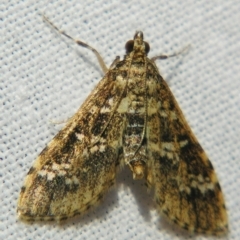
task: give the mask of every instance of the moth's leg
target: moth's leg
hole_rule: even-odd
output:
[[[109,69],[113,69],[120,60],[120,56],[116,56],[115,60],[113,61],[109,68]]]
[[[103,59],[96,49],[85,43],[78,39],[76,39],[72,37],[66,33],[64,32],[66,31],[61,30],[57,27],[44,15],[42,15],[43,19],[44,20],[52,27],[58,32],[63,35],[72,40],[77,44],[90,50],[95,54],[102,69],[105,74],[108,70],[108,69],[103,60]]]
[[[168,58],[177,56],[186,52],[190,49],[191,45],[188,45],[179,51],[169,55],[165,54],[159,55],[152,58],[150,59],[153,61],[155,61],[159,59],[166,59]]]
[[[55,125],[66,124],[69,120],[71,118],[63,120],[62,121],[58,121],[51,119],[49,121],[50,123]]]

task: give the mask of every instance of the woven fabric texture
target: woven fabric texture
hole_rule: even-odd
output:
[[[117,55],[123,57],[125,42],[132,38],[136,30],[144,31],[145,40],[151,45],[150,58],[164,52],[171,54],[191,43],[191,49],[187,54],[157,62],[161,73],[168,83],[196,136],[208,155],[215,168],[224,193],[229,216],[230,234],[221,239],[240,239],[240,119],[240,1],[230,0],[220,0],[216,1],[202,0],[168,1],[162,0],[100,1],[46,1],[2,0],[0,4],[0,34],[1,38],[0,91],[1,108],[0,125],[0,239],[65,239],[118,239],[122,240],[135,239],[192,239],[191,235],[168,223],[156,210],[152,194],[148,194],[143,181],[133,181],[131,172],[126,166],[117,177],[116,186],[108,192],[101,204],[81,217],[61,225],[54,223],[25,224],[17,219],[16,210],[17,199],[25,176],[33,161],[64,124],[54,124],[50,121],[63,122],[73,115],[103,75],[96,58],[91,51],[77,46],[71,41],[58,34],[42,20],[42,11],[57,26],[72,36],[88,43],[99,51],[109,67]],[[196,239],[216,239],[213,237],[197,236]]]

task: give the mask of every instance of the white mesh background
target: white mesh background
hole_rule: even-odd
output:
[[[175,0],[169,1],[160,0],[150,1],[81,1],[57,1],[48,3],[44,1],[2,0],[0,4],[0,31],[1,40],[0,51],[1,55],[0,90],[1,109],[0,122],[1,126],[0,167],[0,239],[140,239],[192,239],[193,237],[171,225],[157,213],[151,194],[148,194],[142,181],[133,181],[130,171],[126,168],[118,175],[116,187],[109,191],[104,200],[100,205],[76,220],[61,225],[45,223],[41,224],[26,224],[17,220],[16,211],[16,202],[24,177],[34,160],[43,148],[62,127],[62,125],[53,125],[50,121],[63,121],[72,116],[103,75],[95,57],[91,51],[76,46],[69,40],[55,33],[41,18],[41,13],[47,5],[45,13],[55,24],[73,36],[86,42],[98,49],[109,67],[117,55],[123,56],[125,42],[133,37],[136,30],[142,30],[151,46],[150,57],[162,53],[170,53],[179,50],[190,43],[192,47],[188,54],[157,62],[162,74],[170,86],[199,141],[208,154],[218,175],[225,197],[229,216],[230,234],[222,239],[240,239],[240,233],[240,186],[240,61],[240,1],[230,0],[211,1],[207,0],[197,1],[191,0],[179,1]],[[205,239],[205,237],[199,236],[195,239]]]

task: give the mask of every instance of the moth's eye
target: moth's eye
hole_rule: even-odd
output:
[[[129,53],[133,51],[134,41],[133,40],[129,40],[126,44],[125,46],[126,52],[127,53]]]
[[[145,43],[145,52],[147,55],[150,50],[150,46],[147,42],[143,42]]]

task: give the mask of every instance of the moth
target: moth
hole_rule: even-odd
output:
[[[222,234],[228,231],[227,215],[222,192],[212,165],[187,123],[174,97],[155,64],[156,59],[166,58],[166,56],[158,56],[151,59],[146,57],[151,47],[145,42],[142,31],[137,31],[133,39],[126,42],[126,54],[122,61],[118,56],[107,70],[98,52],[93,48],[79,40],[74,40],[77,44],[90,49],[95,53],[104,71],[105,75],[82,105],[75,115],[68,121],[66,125],[53,139],[40,154],[26,176],[18,201],[17,211],[20,218],[29,221],[64,220],[82,213],[98,202],[115,182],[116,174],[120,166],[127,165],[132,172],[134,179],[145,179],[148,187],[153,188],[154,192],[156,205],[160,212],[167,216],[170,221],[192,232],[215,234]],[[64,35],[70,38],[66,33],[53,26]]]

